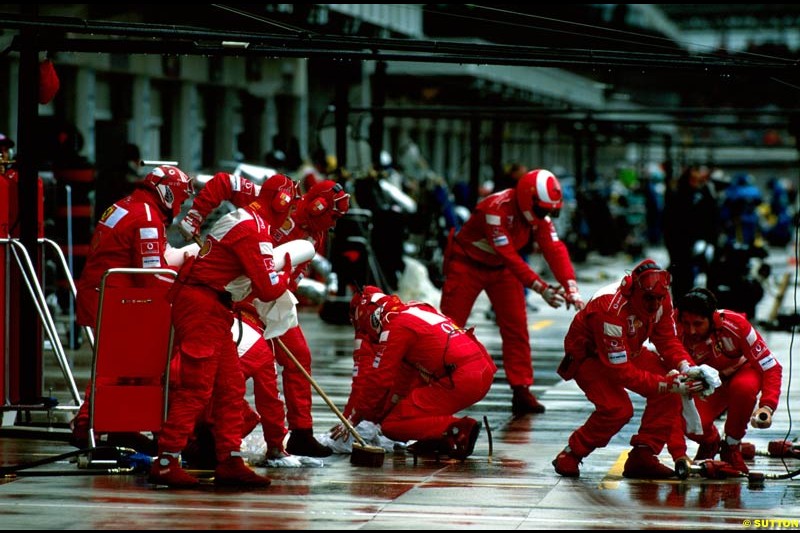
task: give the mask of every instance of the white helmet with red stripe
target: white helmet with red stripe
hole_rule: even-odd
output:
[[[532,223],[535,218],[541,219],[547,216],[557,217],[563,204],[563,195],[561,186],[554,174],[547,170],[537,169],[527,173],[519,179],[516,189],[517,201],[520,209],[527,220]]]
[[[194,192],[193,184],[191,178],[177,167],[169,165],[162,165],[155,168],[145,176],[143,182],[146,187],[156,192],[158,198],[162,209],[165,213],[170,214],[174,218],[180,212],[181,206]]]

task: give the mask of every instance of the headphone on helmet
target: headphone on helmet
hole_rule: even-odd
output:
[[[631,274],[624,276],[620,284],[620,289],[623,296],[630,297],[632,293],[635,281],[646,272],[650,270],[663,270],[656,262],[651,259],[645,259],[640,264],[635,267]]]
[[[296,184],[289,177],[282,174],[275,174],[266,180],[262,185],[259,197],[265,196],[264,191],[271,191],[275,192],[270,202],[271,209],[277,213],[283,213],[288,211],[293,204],[296,196]]]
[[[333,183],[332,187],[317,192],[317,196],[310,202],[307,209],[309,216],[314,217],[320,216],[328,213],[332,208],[341,214],[345,214],[337,205],[341,199],[347,198],[349,203],[349,195],[344,194],[337,198],[338,193],[343,193],[343,187],[338,183]],[[328,199],[325,198],[329,195],[333,202],[333,206],[329,205]],[[312,187],[312,191],[318,185],[327,183],[324,181]]]

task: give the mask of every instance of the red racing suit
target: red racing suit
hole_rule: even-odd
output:
[[[282,376],[284,397],[286,402],[286,417],[290,429],[309,429],[313,428],[311,386],[301,372],[288,358],[282,348],[275,343],[271,348],[263,342],[254,342],[242,356],[246,368],[242,368],[247,378],[247,370],[255,371],[254,364],[260,369],[252,375],[256,389],[256,409],[261,417],[266,441],[276,443],[285,436],[284,419],[284,409],[276,386],[269,384],[276,381],[274,365],[275,359],[283,368]],[[192,206],[204,218],[225,199],[239,207],[247,205],[257,198],[259,187],[247,179],[220,172],[215,175],[195,198]],[[318,253],[324,251],[325,233],[310,231],[298,220],[295,212],[279,227],[271,228],[272,241],[276,246],[297,239],[306,239],[313,243]],[[302,331],[298,325],[279,337],[306,370],[311,375],[311,352]],[[236,304],[236,309],[248,317],[258,317],[258,312],[252,302],[252,297]],[[248,325],[263,333],[264,322],[249,320]],[[300,265],[293,265],[296,274],[303,272],[310,262]],[[269,365],[253,362],[268,360],[273,364],[270,375]],[[258,403],[269,407],[269,411],[259,408]],[[265,394],[273,394],[274,398],[266,399]]]
[[[442,291],[441,308],[443,314],[452,318],[462,328],[467,322],[476,298],[485,290],[496,312],[496,320],[502,340],[503,363],[510,386],[529,386],[534,383],[524,290],[540,278],[518,253],[533,237],[557,280],[566,288],[569,280],[575,280],[575,274],[566,246],[559,240],[555,227],[549,217],[528,222],[522,215],[517,204],[515,189],[508,189],[492,195],[479,202],[470,218],[448,244],[445,255],[444,271],[446,278]]]
[[[727,310],[716,310],[712,319],[712,327],[709,338],[704,341],[693,343],[683,334],[679,324],[679,333],[687,350],[698,364],[706,364],[718,370],[722,384],[712,395],[702,400],[695,401],[703,428],[703,435],[689,434],[689,438],[699,443],[710,443],[720,438],[713,423],[724,411],[728,411],[724,434],[740,441],[744,437],[748,422],[755,408],[757,398],[760,392],[759,407],[767,406],[776,411],[779,400],[782,377],[782,367],[770,350],[759,332],[753,327],[744,314]],[[676,432],[674,440],[683,439],[681,432]]]
[[[682,413],[680,395],[668,393],[665,375],[670,369],[679,367],[682,361],[692,364],[691,359],[677,337],[671,299],[667,296],[653,319],[636,315],[630,301],[617,284],[611,284],[599,290],[573,320],[564,341],[565,357],[557,372],[565,379],[574,379],[596,408],[588,420],[569,437],[569,446],[580,458],[589,455],[594,449],[606,446],[610,440],[633,417],[633,407],[626,388],[646,397],[647,401],[639,431],[630,441],[633,446],[646,445],[658,456]],[[657,348],[663,359],[641,346],[648,338]]]
[[[364,419],[380,423],[383,433],[389,438],[400,441],[440,438],[445,430],[456,420],[453,414],[478,402],[487,394],[497,369],[484,347],[471,333],[460,328],[449,318],[441,314],[428,304],[410,303],[398,313],[392,316],[382,331],[378,343],[374,345],[375,353],[371,371],[362,377],[364,388],[354,409]]]
[[[174,295],[172,316],[179,361],[178,387],[170,394],[169,414],[159,437],[159,452],[178,452],[183,449],[198,417],[211,399],[217,457],[220,462],[240,448],[242,419],[241,403],[245,392],[245,384],[231,330],[234,316],[229,302],[242,300],[250,294],[266,302],[276,299],[286,290],[290,280],[286,274],[274,270],[273,247],[268,224],[253,208],[246,207],[224,216],[211,229],[196,259],[182,268]]]
[[[100,284],[106,271],[111,268],[169,268],[164,255],[168,245],[164,226],[170,222],[169,217],[160,209],[158,201],[148,189],[137,189],[130,195],[115,203],[104,212],[97,225],[91,242],[89,255],[76,286],[77,290],[76,310],[78,324],[95,328],[98,309]],[[118,286],[146,286],[174,282],[171,276],[115,276],[112,280]]]
[[[251,311],[252,305],[237,309],[240,331],[237,332],[237,324],[233,327],[239,358],[239,364],[245,379],[253,379],[255,407],[260,417],[265,441],[269,450],[283,450],[283,442],[286,432],[284,421],[284,406],[279,394],[277,383],[277,375],[275,367],[275,355],[270,345],[263,337],[264,325],[259,316]],[[244,413],[249,409],[249,405],[243,405]]]
[[[223,172],[218,172],[205,184],[203,188],[195,197],[192,202],[192,209],[196,210],[204,219],[225,200],[229,201],[234,204],[237,208],[246,206],[258,198],[260,187],[248,179]]]
[[[137,189],[130,195],[118,201],[105,211],[98,222],[90,246],[90,252],[77,284],[76,312],[78,325],[96,327],[99,302],[99,291],[103,276],[109,268],[169,268],[164,254],[168,246],[166,236],[165,226],[171,219],[160,209],[158,201],[148,189]],[[119,286],[152,286],[166,283],[171,285],[174,281],[171,276],[128,276],[118,275],[108,279],[112,285]],[[74,436],[80,441],[88,438],[89,419],[88,402],[92,386],[89,381],[85,393],[85,399],[72,423]]]
[[[355,406],[369,404],[370,402],[364,391],[365,387],[365,375],[372,370],[372,365],[375,358],[375,351],[373,346],[366,334],[357,330],[355,334],[353,354],[353,367],[351,389],[348,401],[343,411],[343,415],[349,419],[356,425],[362,420],[361,414],[356,411]]]

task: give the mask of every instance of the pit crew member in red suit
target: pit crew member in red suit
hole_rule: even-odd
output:
[[[262,487],[270,484],[270,479],[259,475],[245,465],[240,454],[241,434],[243,419],[241,404],[245,391],[245,384],[231,330],[234,317],[231,303],[240,301],[251,294],[265,302],[276,300],[291,284],[291,261],[287,260],[283,272],[275,272],[271,228],[283,224],[295,202],[296,189],[294,182],[284,175],[278,174],[266,179],[255,202],[223,217],[214,224],[196,258],[182,266],[174,291],[172,316],[179,361],[178,387],[171,392],[168,416],[159,437],[159,454],[150,471],[151,483],[180,487],[192,487],[199,483],[198,479],[183,470],[180,463],[180,452],[185,446],[199,416],[211,400],[214,433],[218,463],[215,472],[215,483],[219,485]]]
[[[362,297],[355,307],[355,322],[361,331],[367,331],[375,352],[371,370],[363,376],[363,394],[358,396],[354,410],[359,418],[379,423],[385,436],[398,441],[416,440],[438,442],[438,451],[457,459],[464,459],[472,453],[479,431],[479,423],[471,417],[455,418],[454,414],[478,402],[487,394],[497,369],[486,350],[470,331],[465,331],[429,304],[414,302],[404,303],[397,296],[375,293],[371,295],[356,294],[354,298]]]
[[[268,450],[267,455],[273,458],[285,453],[315,457],[329,456],[333,451],[318,442],[313,435],[312,401],[310,384],[277,343],[260,341],[248,334],[252,341],[240,360],[246,378],[254,377],[256,409],[260,415]],[[275,246],[297,239],[305,239],[313,243],[318,253],[324,252],[327,233],[349,209],[349,198],[340,185],[330,180],[325,180],[313,186],[301,199],[295,211],[278,227],[272,227],[271,234]],[[225,199],[237,205],[248,200],[259,187],[246,179],[218,172],[196,197],[190,210],[180,224],[181,231],[188,239],[199,233],[202,223],[211,211]],[[311,353],[303,333],[299,325],[290,329],[279,337],[306,370],[311,374]],[[235,305],[236,312],[240,313],[245,326],[263,334],[265,323],[252,297]],[[282,377],[288,424],[291,432],[284,452],[283,441],[286,432],[284,426],[284,408],[278,393],[274,364],[275,358],[283,368]],[[307,264],[297,266],[295,273],[302,273]]]
[[[782,367],[761,336],[743,314],[718,308],[714,293],[704,288],[694,288],[676,301],[678,331],[684,346],[698,364],[706,364],[718,370],[722,385],[702,401],[695,402],[703,428],[702,434],[688,434],[688,438],[700,444],[694,460],[712,459],[720,451],[720,458],[741,472],[749,472],[741,454],[741,440],[745,437],[748,420],[755,429],[771,427],[773,414],[778,405],[782,378]],[[721,439],[714,422],[726,410],[727,416],[724,427],[725,439]],[[684,439],[681,433],[677,438]]]
[[[485,291],[496,313],[496,320],[502,340],[503,362],[507,378],[513,390],[512,411],[515,415],[545,412],[545,407],[528,391],[533,382],[533,373],[524,288],[529,287],[541,295],[550,306],[557,308],[566,300],[567,306],[574,305],[577,310],[583,309],[584,303],[579,293],[574,270],[566,246],[559,239],[551,218],[558,215],[563,203],[561,186],[556,177],[547,170],[540,169],[529,172],[519,179],[516,187],[493,194],[478,203],[471,216],[458,233],[452,235],[445,254],[444,272],[446,277],[441,298],[441,311],[461,327],[466,324],[475,301],[481,291]],[[547,284],[522,258],[518,253],[530,240],[534,240],[562,288]]]
[[[670,369],[685,368],[694,364],[677,337],[670,294],[670,274],[650,259],[644,259],[618,284],[612,284],[600,289],[574,318],[564,341],[565,356],[557,372],[566,380],[574,379],[596,408],[584,425],[570,435],[567,446],[553,461],[556,472],[563,476],[578,477],[580,461],[598,448],[605,447],[611,439],[633,416],[633,407],[626,388],[644,396],[647,402],[639,430],[631,439],[632,449],[625,464],[623,476],[638,478],[664,478],[673,476],[673,470],[660,463],[657,457],[667,441],[673,426],[680,423],[681,399],[675,392],[684,393],[694,392],[698,383],[678,374],[668,375]],[[642,350],[642,344],[648,338],[657,348],[662,358],[648,350]]]
[[[181,206],[194,192],[191,178],[177,167],[164,165],[153,168],[137,186],[133,193],[115,203],[103,213],[96,227],[90,246],[90,252],[77,284],[76,312],[78,325],[96,327],[100,286],[104,273],[110,268],[170,268],[164,255],[167,249],[166,227],[180,211]],[[88,402],[84,401],[71,424],[73,433],[72,444],[82,448],[88,445],[89,414]],[[119,286],[145,286],[174,283],[171,276],[117,276],[111,279]],[[88,399],[91,382],[85,394]]]

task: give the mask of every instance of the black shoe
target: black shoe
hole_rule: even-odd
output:
[[[206,424],[200,423],[195,428],[195,432],[187,444],[181,455],[182,460],[184,461],[189,469],[200,470],[212,470],[216,468],[218,463],[216,453],[215,439],[210,426]]]
[[[528,414],[541,414],[545,412],[545,406],[541,404],[529,390],[526,386],[513,387],[512,408],[512,414],[515,416],[520,416]]]
[[[286,448],[287,452],[293,455],[311,457],[329,457],[333,452],[330,448],[319,443],[315,438],[311,428],[307,429],[292,429]]]
[[[433,439],[422,439],[417,441],[406,447],[406,452],[415,456],[432,457],[437,457],[441,453],[443,449],[446,449],[443,439],[437,438]]]

